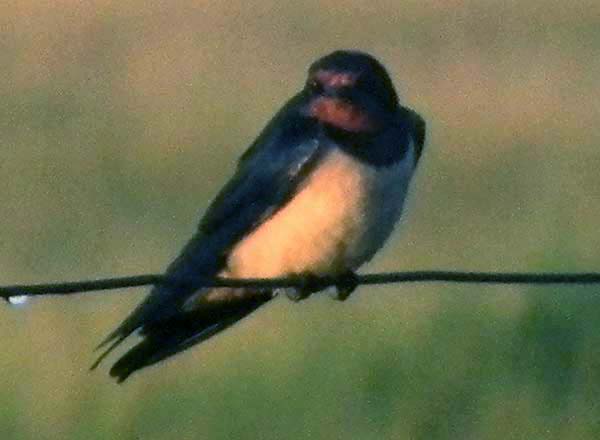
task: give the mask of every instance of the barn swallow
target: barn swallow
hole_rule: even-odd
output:
[[[232,325],[271,300],[276,292],[250,288],[201,288],[214,277],[249,278],[342,276],[352,274],[382,246],[399,218],[410,181],[422,151],[425,139],[425,122],[417,113],[400,104],[392,82],[384,67],[373,56],[357,51],[337,51],[315,61],[309,68],[307,81],[302,90],[285,104],[241,157],[234,175],[212,202],[201,221],[196,233],[166,271],[166,277],[186,281],[180,285],[156,285],[146,298],[98,347],[109,346],[92,367],[96,367],[107,354],[135,331],[143,338],[111,367],[110,374],[120,383],[138,370],[156,363],[207,339]],[[292,296],[302,298],[313,292],[297,288],[292,290]],[[339,299],[343,299],[354,289],[342,286],[338,290]]]

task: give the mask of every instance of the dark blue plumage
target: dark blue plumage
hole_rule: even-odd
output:
[[[358,52],[338,51],[317,61],[311,66],[306,87],[280,110],[241,158],[234,176],[213,201],[201,221],[197,232],[166,272],[169,277],[185,280],[185,286],[158,286],[101,345],[112,343],[93,368],[117,345],[137,329],[144,338],[112,367],[111,374],[121,382],[135,371],[170,356],[215,334],[247,315],[272,298],[272,293],[247,289],[200,289],[204,280],[217,276],[277,276],[309,274],[323,275],[355,270],[381,246],[400,214],[407,185],[424,143],[425,127],[423,120],[411,110],[400,106],[391,82],[384,68],[370,56]],[[395,195],[387,207],[385,199]],[[313,238],[324,236],[322,242]]]

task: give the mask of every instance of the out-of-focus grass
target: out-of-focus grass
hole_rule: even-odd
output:
[[[600,115],[600,4],[592,0],[509,2],[307,2],[286,5],[264,0],[246,8],[243,2],[62,2],[19,1],[0,5],[0,207],[0,283],[63,280],[160,271],[191,234],[203,208],[231,173],[235,160],[278,107],[301,86],[308,63],[335,48],[359,48],[377,55],[389,68],[404,100],[427,118],[429,141],[402,229],[368,269],[453,268],[492,270],[599,270],[600,251],[597,247],[600,189],[597,121]],[[324,295],[296,305],[280,299],[208,343],[136,376],[123,387],[116,386],[100,371],[90,375],[91,349],[144,294],[134,293],[36,300],[24,310],[0,307],[2,346],[0,386],[0,430],[3,438],[224,438],[412,438],[527,438],[594,439],[599,437],[600,303],[594,288],[503,286],[461,286],[437,284],[362,288],[347,303],[335,303]]]

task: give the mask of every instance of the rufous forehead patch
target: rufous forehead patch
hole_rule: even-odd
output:
[[[318,70],[314,75],[315,79],[324,86],[335,88],[350,86],[352,86],[355,84],[358,77],[358,74],[346,72],[340,72],[328,70]]]
[[[308,112],[310,116],[315,118],[322,122],[348,131],[355,132],[369,131],[375,128],[375,124],[365,111],[352,104],[337,98],[325,97],[318,97],[309,106]]]

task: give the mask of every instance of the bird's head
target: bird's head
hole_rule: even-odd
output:
[[[358,133],[372,132],[380,129],[388,117],[399,108],[397,95],[391,80],[385,69],[376,59],[369,55],[358,51],[337,51],[315,61],[309,69],[308,76],[304,91],[308,99],[307,114],[325,124],[344,131]]]

